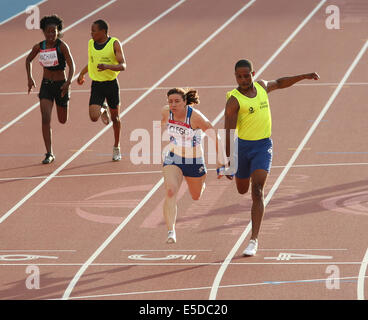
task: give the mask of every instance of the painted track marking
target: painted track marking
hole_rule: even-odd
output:
[[[85,177],[108,176],[130,175],[149,174],[161,174],[163,170],[152,170],[148,171],[135,171],[123,172],[101,173],[82,174],[66,175],[58,175],[53,178],[68,178]],[[346,166],[364,166],[368,165],[368,163],[365,162],[361,163],[341,163],[319,164],[292,165],[291,168],[298,168],[319,167],[323,167]],[[38,179],[44,179],[48,176],[29,176],[27,177],[12,177],[0,178],[0,181],[29,180]],[[286,165],[282,166],[272,166],[272,169],[276,169],[285,168]],[[211,168],[207,168],[208,171],[214,171],[217,169]]]
[[[210,86],[182,85],[176,85],[179,87],[193,87],[197,89],[226,89],[233,88],[235,85],[221,85],[213,86],[215,85]],[[293,85],[294,87],[301,86],[337,86],[339,83],[329,83],[318,82],[314,83],[297,83]],[[144,91],[150,89],[147,87],[140,87],[142,88],[136,87],[137,88],[131,87],[133,88],[120,88],[120,91],[125,92]],[[18,92],[0,92],[0,96],[3,95],[28,95],[28,92],[24,91],[20,91]],[[351,82],[349,83],[345,83],[344,86],[367,86],[368,82]],[[73,89],[72,92],[75,93],[89,93],[91,89]],[[173,87],[157,87],[154,91],[164,90],[168,90]],[[36,95],[40,92],[31,92],[30,95]]]
[[[368,265],[368,249],[367,249],[364,257],[362,263],[361,261],[361,266],[359,272],[358,280],[357,293],[357,299],[360,300],[364,300],[364,281],[367,276],[365,276]]]
[[[154,290],[141,291],[137,292],[116,293],[100,295],[83,296],[75,297],[70,297],[71,300],[82,299],[96,299],[100,298],[107,297],[134,295],[149,294],[161,293],[176,292],[191,291],[208,290],[212,288],[209,286],[204,286],[206,287],[170,289]],[[287,284],[293,283],[296,284],[300,284],[313,283],[324,282],[327,280],[322,278],[320,279],[307,279],[288,281],[273,281],[254,283],[245,284],[223,285],[221,287],[222,289],[231,288],[247,287],[256,286],[263,286]],[[351,280],[356,281],[357,277],[342,277],[340,278],[334,278],[334,280],[347,281]]]
[[[322,119],[327,112],[343,86],[346,81],[364,54],[368,46],[368,40],[367,40],[344,75],[339,84],[337,88],[336,88],[317,118],[311,127],[284,169],[281,173],[269,192],[265,200],[265,205],[266,207],[275,192],[278,188],[281,183],[289,170],[314,132]],[[216,299],[219,284],[227,268],[229,261],[231,261],[249,233],[251,229],[251,222],[250,222],[228,255],[216,276],[210,295],[209,299],[211,300]],[[325,2],[326,1],[322,1],[319,6]]]

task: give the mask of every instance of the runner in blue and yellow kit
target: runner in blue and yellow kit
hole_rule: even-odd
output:
[[[120,145],[120,136],[121,126],[119,114],[120,114],[120,93],[119,84],[117,78],[118,74],[126,69],[126,63],[123,51],[120,43],[117,38],[108,36],[108,24],[103,20],[97,20],[92,24],[91,33],[92,39],[89,40],[88,47],[88,65],[82,69],[77,80],[80,85],[84,83],[84,76],[87,72],[92,80],[91,89],[91,94],[89,102],[89,114],[92,121],[97,121],[100,117],[105,124],[109,124],[110,120],[110,116],[108,112],[107,107],[104,103],[105,98],[109,107],[113,124],[114,135],[115,141],[113,149],[113,160],[117,161],[121,160]]]
[[[252,204],[251,212],[252,226],[252,233],[250,241],[247,247],[243,253],[246,257],[255,255],[258,247],[258,236],[265,209],[264,206],[264,189],[267,178],[270,171],[272,160],[272,150],[271,129],[272,125],[270,108],[268,97],[268,93],[274,90],[290,87],[297,82],[306,79],[311,79],[318,80],[320,76],[316,73],[311,73],[288,77],[281,78],[271,81],[260,80],[255,82],[253,80],[255,73],[251,62],[247,60],[239,60],[235,66],[235,75],[238,86],[239,87],[227,93],[227,101],[225,109],[226,151],[227,158],[230,156],[230,151],[231,137],[234,132],[230,129],[236,129],[234,160],[236,168],[235,178],[238,192],[244,195],[248,190],[251,182]],[[234,178],[230,175],[226,176],[230,179]]]

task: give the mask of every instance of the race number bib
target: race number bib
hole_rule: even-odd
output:
[[[59,64],[57,54],[56,48],[50,48],[52,49],[48,49],[40,50],[39,56],[39,60],[40,64],[44,67],[51,67],[56,66]]]

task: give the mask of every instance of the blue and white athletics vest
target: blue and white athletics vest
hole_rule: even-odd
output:
[[[177,121],[174,120],[174,115],[170,110],[169,118],[167,126],[168,132],[170,138],[170,142],[176,146],[189,147],[194,147],[200,145],[201,143],[203,133],[201,129],[193,129],[190,124],[190,120],[193,110],[188,104],[187,108],[187,112],[185,122]]]

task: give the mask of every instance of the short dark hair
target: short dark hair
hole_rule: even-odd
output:
[[[239,60],[235,65],[235,71],[237,68],[244,67],[248,67],[252,73],[253,69],[253,64],[250,60],[242,59],[243,60]]]
[[[108,33],[108,26],[107,22],[101,19],[97,20],[92,24],[97,24],[100,30],[105,30],[106,34]]]
[[[43,17],[40,21],[40,27],[44,32],[48,25],[56,25],[59,32],[63,29],[63,21],[60,17],[55,14],[53,15]]]

